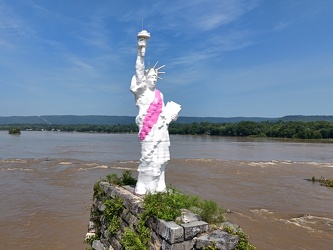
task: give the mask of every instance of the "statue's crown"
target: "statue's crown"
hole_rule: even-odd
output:
[[[156,74],[158,78],[158,79],[162,79],[163,78],[159,77],[159,74],[165,74],[165,72],[160,72],[159,70],[165,67],[165,65],[159,66],[161,67],[156,68],[158,63],[158,61],[157,61],[154,66],[155,67],[151,67],[150,64],[150,62],[148,62],[148,69],[146,70],[146,74],[147,76],[150,72],[154,71]]]

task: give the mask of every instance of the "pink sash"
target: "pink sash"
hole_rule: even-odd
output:
[[[141,141],[145,139],[146,137],[150,132],[154,124],[156,124],[160,115],[162,111],[163,103],[160,92],[159,90],[155,89],[155,97],[153,101],[148,108],[146,116],[144,118],[143,124],[141,129],[139,133],[139,137]]]

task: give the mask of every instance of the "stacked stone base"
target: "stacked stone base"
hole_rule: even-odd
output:
[[[214,246],[218,249],[229,250],[233,249],[237,246],[239,238],[237,235],[232,235],[220,230],[211,230],[207,222],[201,220],[199,216],[188,211],[185,211],[180,219],[180,225],[173,221],[166,221],[155,218],[150,218],[147,222],[147,226],[152,229],[150,248],[152,250],[162,249],[165,250],[187,250],[204,249],[208,246]],[[92,248],[95,250],[120,250],[124,249],[120,242],[121,236],[127,226],[135,228],[137,224],[139,215],[143,210],[143,199],[133,193],[133,188],[128,186],[122,187],[112,185],[107,182],[100,182],[100,186],[103,190],[106,197],[114,198],[118,197],[123,199],[125,208],[121,215],[122,225],[121,230],[115,235],[110,236],[103,214],[97,222],[94,215],[100,214],[104,211],[105,207],[102,200],[94,199],[91,211],[91,219],[89,223],[87,237],[93,237],[97,232],[97,224],[100,223],[100,240],[93,240]],[[236,227],[238,226],[229,222],[229,226]]]

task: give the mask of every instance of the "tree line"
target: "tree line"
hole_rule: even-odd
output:
[[[320,121],[312,122],[291,121],[287,122],[283,121],[274,122],[268,121],[262,122],[246,121],[242,121],[237,123],[205,123],[179,124],[171,124],[169,131],[173,134],[203,134],[219,136],[240,136],[263,137],[287,138],[296,139],[333,139],[333,122]]]
[[[192,135],[230,136],[240,136],[284,138],[299,139],[333,139],[333,122],[323,121],[304,122],[302,121],[280,121],[276,122],[268,121],[261,122],[247,121],[243,121],[236,123],[211,123],[207,122],[193,123],[171,123],[169,127],[169,134]],[[134,124],[101,125],[81,125],[83,124],[73,125],[21,124],[15,124],[20,130],[49,131],[85,132],[106,133],[137,133],[139,128]],[[0,125],[0,130],[7,130],[14,125],[1,125]]]
[[[0,130],[8,130],[13,127],[19,128],[22,131],[51,131],[74,132],[80,132],[103,133],[133,133],[138,132],[138,128],[137,128],[136,124],[128,124],[106,125],[90,125],[80,124],[74,125],[68,124],[70,125],[52,124],[53,125],[45,124],[13,124],[9,125],[0,125]]]

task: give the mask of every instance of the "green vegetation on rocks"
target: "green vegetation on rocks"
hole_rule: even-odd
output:
[[[110,237],[118,232],[121,228],[121,220],[120,215],[123,210],[124,210],[123,199],[120,198],[116,196],[113,200],[109,198],[104,202],[105,208],[103,212],[105,222],[108,224],[108,230]]]
[[[236,250],[256,250],[257,248],[253,245],[249,243],[250,236],[246,234],[240,229],[235,229],[229,226],[226,226],[222,229],[225,231],[230,234],[237,235],[239,236],[239,240],[238,244],[235,249]]]
[[[220,207],[213,201],[203,200],[196,196],[188,195],[182,193],[172,186],[168,186],[166,192],[158,192],[154,194],[148,194],[143,197],[143,211],[137,216],[137,222],[126,227],[122,227],[122,223],[121,214],[127,214],[124,204],[124,200],[116,196],[112,199],[106,195],[100,185],[100,181],[94,185],[94,199],[101,201],[103,206],[102,212],[92,211],[94,219],[102,220],[104,225],[106,224],[108,238],[112,238],[115,235],[121,234],[120,239],[120,243],[125,250],[142,250],[149,249],[151,242],[151,238],[152,230],[149,225],[149,220],[153,217],[166,221],[173,221],[180,224],[184,223],[181,218],[184,210],[190,211],[197,215],[210,224],[212,230],[218,229],[223,230],[229,234],[236,235],[240,238],[236,250],[255,250],[256,248],[249,243],[249,236],[245,235],[241,230],[234,230],[223,225],[225,220],[224,214],[225,210]],[[136,181],[132,176],[132,171],[124,171],[120,178],[115,174],[108,175],[104,181],[114,185],[122,186],[129,185],[135,185]],[[100,226],[96,221],[97,228],[96,232],[98,236],[85,241],[92,246],[94,238],[100,238]],[[204,248],[207,250],[212,250],[217,249],[215,245]],[[101,202],[97,202],[99,209],[100,211]]]
[[[147,219],[146,215],[140,215],[139,218],[138,223],[136,227],[127,227],[122,235],[121,239],[121,243],[124,248],[128,250],[148,250],[149,248],[149,244],[151,237],[151,230],[150,228],[146,226]]]
[[[224,216],[225,210],[217,206],[215,202],[211,201],[203,200],[205,201],[200,200],[199,197],[184,194],[177,190],[173,187],[169,186],[166,192],[160,192],[153,194],[148,194],[144,199],[144,204],[145,212],[150,216],[154,216],[154,217],[168,221],[175,221],[181,214],[182,209],[187,209],[197,214],[205,221],[210,224],[214,224],[222,221],[225,219]]]
[[[328,187],[333,187],[333,179],[327,179],[323,177],[318,178],[318,179],[313,176],[313,177],[305,180],[309,181],[316,182],[320,183],[320,185]]]
[[[132,172],[129,170],[125,170],[120,178],[119,176],[118,178],[117,174],[113,173],[106,176],[106,182],[107,180],[110,184],[114,184],[119,186],[132,185],[136,185],[137,180],[136,179],[132,177]]]

